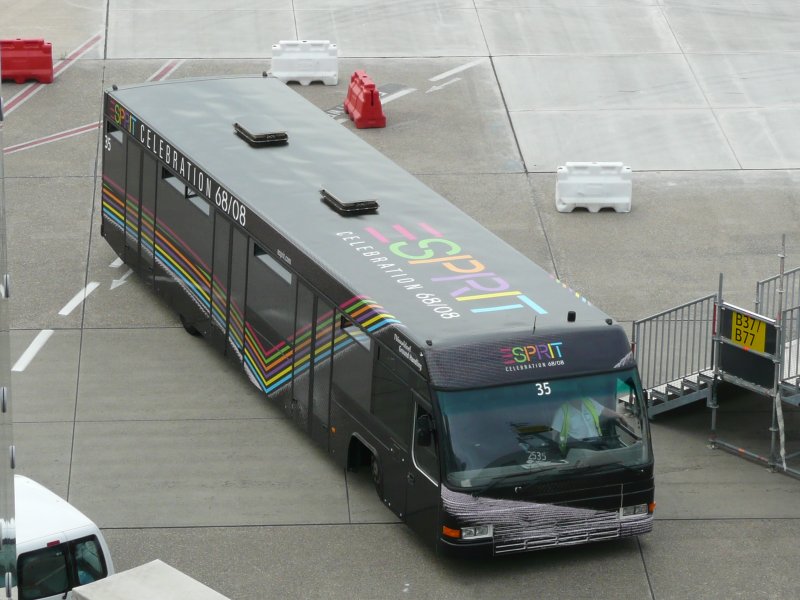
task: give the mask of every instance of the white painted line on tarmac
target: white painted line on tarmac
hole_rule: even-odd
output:
[[[457,82],[461,80],[460,76],[453,79],[445,82],[439,85],[435,85],[433,86],[425,92],[426,94],[444,89],[447,86]]]
[[[381,98],[381,104],[383,105],[407,95],[416,91],[416,88],[407,88],[394,93],[393,93]]]
[[[122,275],[119,279],[114,279],[111,284],[109,289],[112,290],[124,284],[128,278],[133,273],[133,269],[128,269],[128,271]]]
[[[124,263],[125,262],[121,259],[123,258],[118,257],[111,263],[110,263],[109,267],[113,268],[117,268],[121,267]]]
[[[62,316],[67,316],[88,297],[88,295],[100,285],[99,282],[90,282],[84,289],[79,292],[57,313]]]
[[[33,359],[45,344],[54,332],[53,330],[49,329],[40,331],[22,355],[13,366],[11,370],[14,372],[20,372],[24,371]]]
[[[417,91],[416,88],[406,88],[379,98],[382,106],[392,101],[414,92]],[[345,116],[346,117],[334,119],[338,123],[343,123],[349,120],[349,117]]]
[[[90,38],[66,57],[54,65],[53,71],[54,80],[77,60],[104,38],[103,33],[99,32]],[[5,114],[7,115],[32,97],[47,84],[36,82],[27,85],[10,99],[5,105]]]
[[[434,76],[428,79],[433,82],[445,79],[453,75],[461,72],[476,66],[481,63],[485,59],[478,59],[471,62]]]

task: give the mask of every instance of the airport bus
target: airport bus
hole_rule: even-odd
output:
[[[653,454],[641,384],[624,329],[587,300],[507,244],[280,81],[264,76],[199,78],[110,88],[104,94],[102,197],[102,235],[122,259],[176,312],[187,332],[201,337],[231,360],[317,444],[347,469],[367,468],[382,502],[437,550],[495,555],[644,534],[652,529],[654,502]]]

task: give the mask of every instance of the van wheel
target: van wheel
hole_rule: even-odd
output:
[[[371,475],[376,492],[381,500],[383,501],[384,497],[383,492],[383,476],[379,460],[375,454],[371,454],[370,463],[370,469]]]
[[[179,318],[182,325],[186,332],[195,337],[202,337],[202,333],[187,321],[183,314],[179,314]]]

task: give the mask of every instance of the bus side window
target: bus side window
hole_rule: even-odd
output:
[[[383,357],[389,353],[381,352],[381,358],[375,363],[373,382],[373,391],[371,411],[374,416],[392,433],[393,437],[405,447],[409,445],[409,424],[413,417],[413,407],[412,396],[409,386],[383,365]]]
[[[370,410],[372,371],[372,364],[371,341],[367,335],[341,313],[337,312],[334,336],[334,360],[332,381],[334,391],[341,393],[366,412]]]
[[[66,548],[65,543],[41,549],[22,554],[18,558],[18,590],[19,600],[33,600],[63,594],[69,589],[69,582],[67,565]]]
[[[439,478],[439,466],[437,440],[433,416],[417,402],[416,407],[416,415],[414,421],[413,460],[417,468],[438,484]]]

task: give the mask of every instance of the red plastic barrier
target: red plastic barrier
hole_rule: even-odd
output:
[[[352,75],[344,105],[345,112],[350,116],[357,128],[382,128],[386,126],[386,118],[382,109],[379,93],[374,83],[365,72],[358,70]]]
[[[19,84],[31,79],[44,83],[51,83],[53,79],[52,45],[42,39],[16,39],[12,40],[0,40],[0,70],[3,80],[11,79]]]

